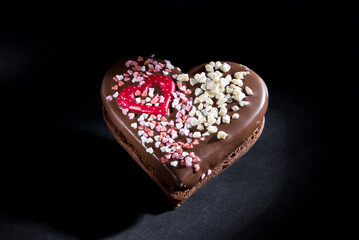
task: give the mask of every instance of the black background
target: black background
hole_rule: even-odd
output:
[[[19,4],[1,9],[0,40],[1,157],[0,168],[0,239],[186,239],[285,239],[320,238],[333,236],[345,239],[358,230],[358,198],[354,196],[358,191],[356,157],[353,153],[357,146],[356,111],[358,38],[356,34],[358,27],[355,9],[345,4],[323,4],[319,6],[304,2],[293,4],[267,4],[257,1],[250,3],[222,1],[220,5],[213,1],[170,3],[162,1],[119,4],[114,1],[75,4],[55,1],[52,6],[32,3],[27,5]],[[101,113],[100,87],[103,76],[114,63],[126,57],[152,54],[159,58],[168,59],[185,71],[199,64],[214,60],[227,60],[242,63],[257,72],[267,83],[270,96],[265,129],[261,138],[253,149],[237,163],[194,195],[179,208],[173,209],[157,187],[113,139],[103,121]]]

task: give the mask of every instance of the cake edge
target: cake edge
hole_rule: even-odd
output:
[[[165,194],[175,205],[179,206],[187,199],[199,189],[211,180],[217,176],[230,166],[245,154],[249,151],[249,149],[253,146],[260,136],[263,130],[265,123],[265,115],[259,125],[243,144],[242,144],[228,156],[215,167],[212,170],[212,174],[208,175],[202,180],[192,188],[181,190],[171,190],[171,187],[165,182],[154,168],[143,160],[142,157],[114,124],[107,113],[105,108],[102,106],[103,116],[106,123],[112,134],[120,145],[124,148],[137,163],[148,175],[160,188]]]

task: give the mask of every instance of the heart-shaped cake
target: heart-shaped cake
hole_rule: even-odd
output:
[[[102,82],[101,92],[104,119],[115,138],[132,157],[158,185],[175,204],[179,205],[207,182],[222,172],[235,161],[245,154],[253,145],[259,137],[263,129],[268,102],[268,92],[264,81],[254,72],[247,67],[237,63],[221,61],[211,62],[197,66],[184,73],[167,60],[139,56],[122,60],[113,66],[106,74]]]

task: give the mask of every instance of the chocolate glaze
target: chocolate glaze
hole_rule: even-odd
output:
[[[201,159],[199,172],[195,172],[192,167],[185,167],[179,166],[175,168],[169,165],[170,162],[163,164],[160,159],[164,154],[157,148],[153,144],[146,144],[147,148],[151,146],[154,150],[153,154],[147,153],[138,134],[138,129],[133,129],[130,124],[137,121],[137,117],[141,114],[136,114],[135,118],[131,120],[119,109],[116,99],[107,102],[106,97],[116,92],[110,88],[116,83],[113,79],[115,75],[124,73],[129,69],[124,65],[129,59],[136,60],[136,58],[128,58],[119,62],[109,69],[103,80],[101,91],[101,96],[105,110],[111,120],[126,138],[129,143],[133,145],[145,161],[155,169],[164,182],[168,185],[169,189],[176,190],[187,189],[196,185],[201,180],[201,175],[209,169],[212,169],[233,153],[240,145],[244,143],[247,139],[259,126],[265,114],[268,104],[268,93],[267,88],[264,82],[255,72],[240,64],[226,61],[231,67],[230,72],[224,73],[223,77],[230,73],[233,77],[234,72],[243,71],[248,71],[251,73],[244,77],[242,90],[246,86],[250,87],[253,91],[254,95],[245,97],[244,100],[249,101],[249,105],[243,107],[237,112],[240,116],[239,119],[231,119],[230,124],[224,124],[216,125],[219,131],[224,131],[229,134],[226,139],[222,140],[217,139],[217,134],[212,134],[201,141],[199,145],[195,145],[191,150]],[[193,68],[187,72],[190,78],[196,74],[205,71],[204,64]],[[227,105],[228,113],[231,117],[234,112],[230,109],[233,105],[239,105],[235,100],[233,103]],[[167,117],[168,121],[175,120],[175,112],[170,106],[170,115]],[[195,99],[194,90],[200,85],[191,86],[188,81],[187,87],[192,90],[191,96]],[[134,83],[127,81],[120,89],[138,83]],[[181,73],[176,67],[168,76]],[[186,142],[186,136],[181,136],[175,141],[182,141]],[[157,59],[153,59],[163,63],[164,61]]]

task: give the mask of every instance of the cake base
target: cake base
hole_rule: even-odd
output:
[[[221,173],[229,166],[245,154],[255,143],[260,136],[263,130],[265,122],[265,118],[264,116],[258,127],[246,141],[242,144],[219,164],[212,169],[212,173],[208,175],[196,185],[192,188],[181,190],[171,190],[169,186],[165,183],[154,168],[150,165],[146,163],[142,157],[114,124],[107,113],[104,107],[103,110],[103,116],[105,121],[111,132],[115,138],[121,145],[141,167],[162,190],[168,197],[172,202],[178,206],[188,198],[200,188],[212,179]]]

